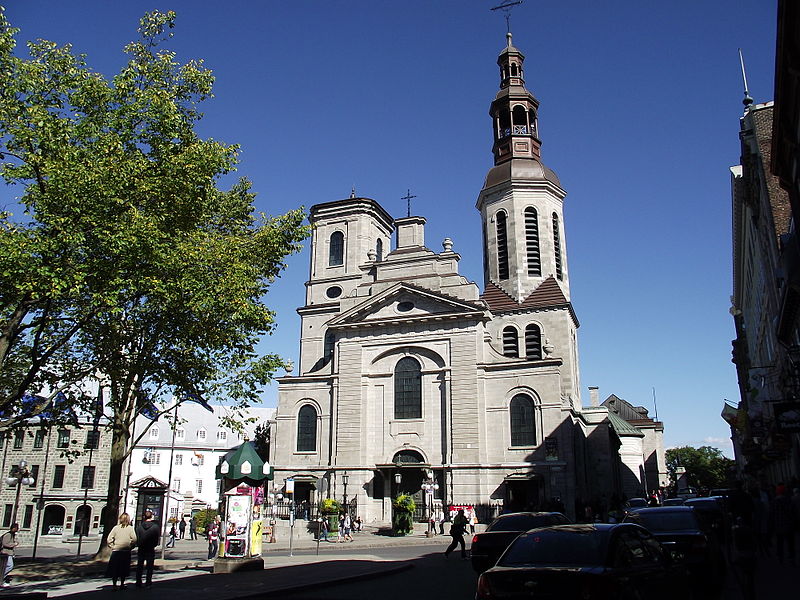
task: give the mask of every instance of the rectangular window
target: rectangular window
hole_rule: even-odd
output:
[[[176,439],[179,440],[184,440],[185,438],[185,429],[181,428],[180,428],[176,430]]]
[[[15,432],[14,436],[13,449],[22,449],[24,441],[24,431],[19,430]]]
[[[225,441],[227,438],[227,432],[225,431],[218,431],[217,434],[217,439],[220,441]]]
[[[31,468],[31,476],[34,480],[34,485],[33,483],[31,487],[35,487],[35,486],[38,481],[39,470],[39,466],[38,464],[36,465],[32,465]]]
[[[178,508],[176,507],[170,507],[170,518],[175,519],[177,519],[178,512]]]
[[[11,523],[12,516],[13,510],[13,504],[5,504],[3,518],[3,527],[5,528],[10,527]]]
[[[34,439],[33,448],[35,449],[39,449],[43,448],[46,431],[42,429],[37,429],[34,435]]]
[[[59,429],[58,431],[57,448],[64,449],[69,447],[70,439],[70,430],[64,429]]]
[[[221,480],[216,480],[216,492],[218,495],[221,491],[221,484],[222,484]]]
[[[34,506],[31,504],[27,504],[25,507],[23,520],[22,527],[23,528],[29,529],[31,526]]]
[[[81,489],[92,489],[94,486],[95,472],[96,466],[84,466],[83,469],[82,478]]]
[[[173,491],[180,492],[181,479],[180,478],[177,478],[173,479]]]
[[[177,465],[182,465],[183,459],[183,455],[179,453],[174,456],[174,464]]]
[[[201,479],[197,479],[196,482],[196,493],[202,493],[203,487],[203,480]]]
[[[53,483],[52,487],[55,489],[63,488],[65,475],[65,465],[56,465],[54,471]]]
[[[158,452],[154,452],[149,455],[151,456],[150,457],[149,464],[153,464],[156,465],[160,464],[160,453]]]
[[[158,439],[159,435],[159,431],[158,427],[152,427],[149,432],[149,438],[152,439]]]
[[[206,432],[204,429],[200,429],[197,434],[199,440],[205,440],[206,438]]]
[[[99,449],[100,432],[96,430],[87,431],[86,439],[84,446],[85,449]]]

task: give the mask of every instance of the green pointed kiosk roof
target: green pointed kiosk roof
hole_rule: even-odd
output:
[[[261,459],[256,451],[252,442],[247,441],[225,454],[216,469],[216,478],[253,484],[258,484],[266,480],[272,480],[274,476],[274,470],[269,463]]]

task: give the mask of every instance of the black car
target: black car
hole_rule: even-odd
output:
[[[501,515],[490,524],[485,531],[473,536],[470,551],[473,569],[477,572],[481,572],[493,566],[499,557],[509,545],[520,533],[536,528],[569,523],[569,519],[559,512],[520,512]]]
[[[727,530],[729,529],[725,497],[719,496],[717,497],[707,497],[690,499],[685,501],[685,505],[693,508],[698,519],[701,529],[711,538],[719,543],[723,543],[725,539]]]
[[[672,561],[651,533],[639,526],[628,523],[616,524],[581,524],[556,526],[532,530],[518,536],[492,568],[479,576],[475,600],[513,599],[518,598],[548,600],[564,599],[599,600],[646,598],[650,600],[670,600],[692,598],[686,568]]]
[[[703,531],[695,509],[690,506],[672,506],[641,509],[626,516],[624,521],[640,525],[650,531],[675,560],[686,564],[696,584],[702,588],[708,596],[714,595],[723,582],[725,566],[724,557],[718,545]]]

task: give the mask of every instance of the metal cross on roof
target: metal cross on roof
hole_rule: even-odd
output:
[[[409,188],[407,191],[407,195],[401,198],[407,201],[407,217],[411,217],[411,199],[418,197],[415,195],[411,195],[410,190]]]
[[[510,33],[510,12],[514,6],[522,4],[523,0],[503,0],[499,5],[490,9],[492,11],[502,10],[504,14],[506,20],[507,26],[507,32]]]

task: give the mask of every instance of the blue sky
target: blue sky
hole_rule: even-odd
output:
[[[512,15],[513,43],[526,54],[526,85],[541,102],[539,118],[543,162],[557,172],[566,191],[565,224],[573,303],[582,326],[579,331],[582,395],[588,404],[587,385],[598,385],[603,398],[612,393],[653,411],[653,387],[668,446],[713,444],[729,453],[729,429],[719,416],[724,397],[735,401],[738,392],[730,352],[734,329],[729,313],[731,286],[730,166],[738,163],[742,86],[737,47],[744,49],[751,94],[758,103],[773,99],[775,0],[526,1]],[[123,45],[134,38],[139,17],[148,9],[174,10],[179,14],[171,47],[182,61],[201,57],[216,75],[215,98],[205,104],[200,134],[242,146],[239,173],[253,180],[259,209],[272,214],[346,197],[354,184],[358,194],[376,199],[394,216],[404,216],[406,189],[417,195],[412,211],[427,218],[426,243],[438,252],[442,238],[451,237],[462,258],[461,273],[482,285],[480,223],[475,201],[492,161],[489,105],[498,87],[497,55],[505,44],[505,21],[488,0],[215,1],[6,0],[7,17],[21,31],[19,40],[42,38],[72,43],[96,70],[112,75],[124,64]],[[278,329],[263,347],[295,359],[299,350],[299,320],[294,310],[303,303],[309,256],[305,252],[288,260],[288,268],[266,299],[278,314]],[[0,190],[1,204],[13,202],[14,190]],[[276,403],[276,388],[264,393],[267,406]]]

